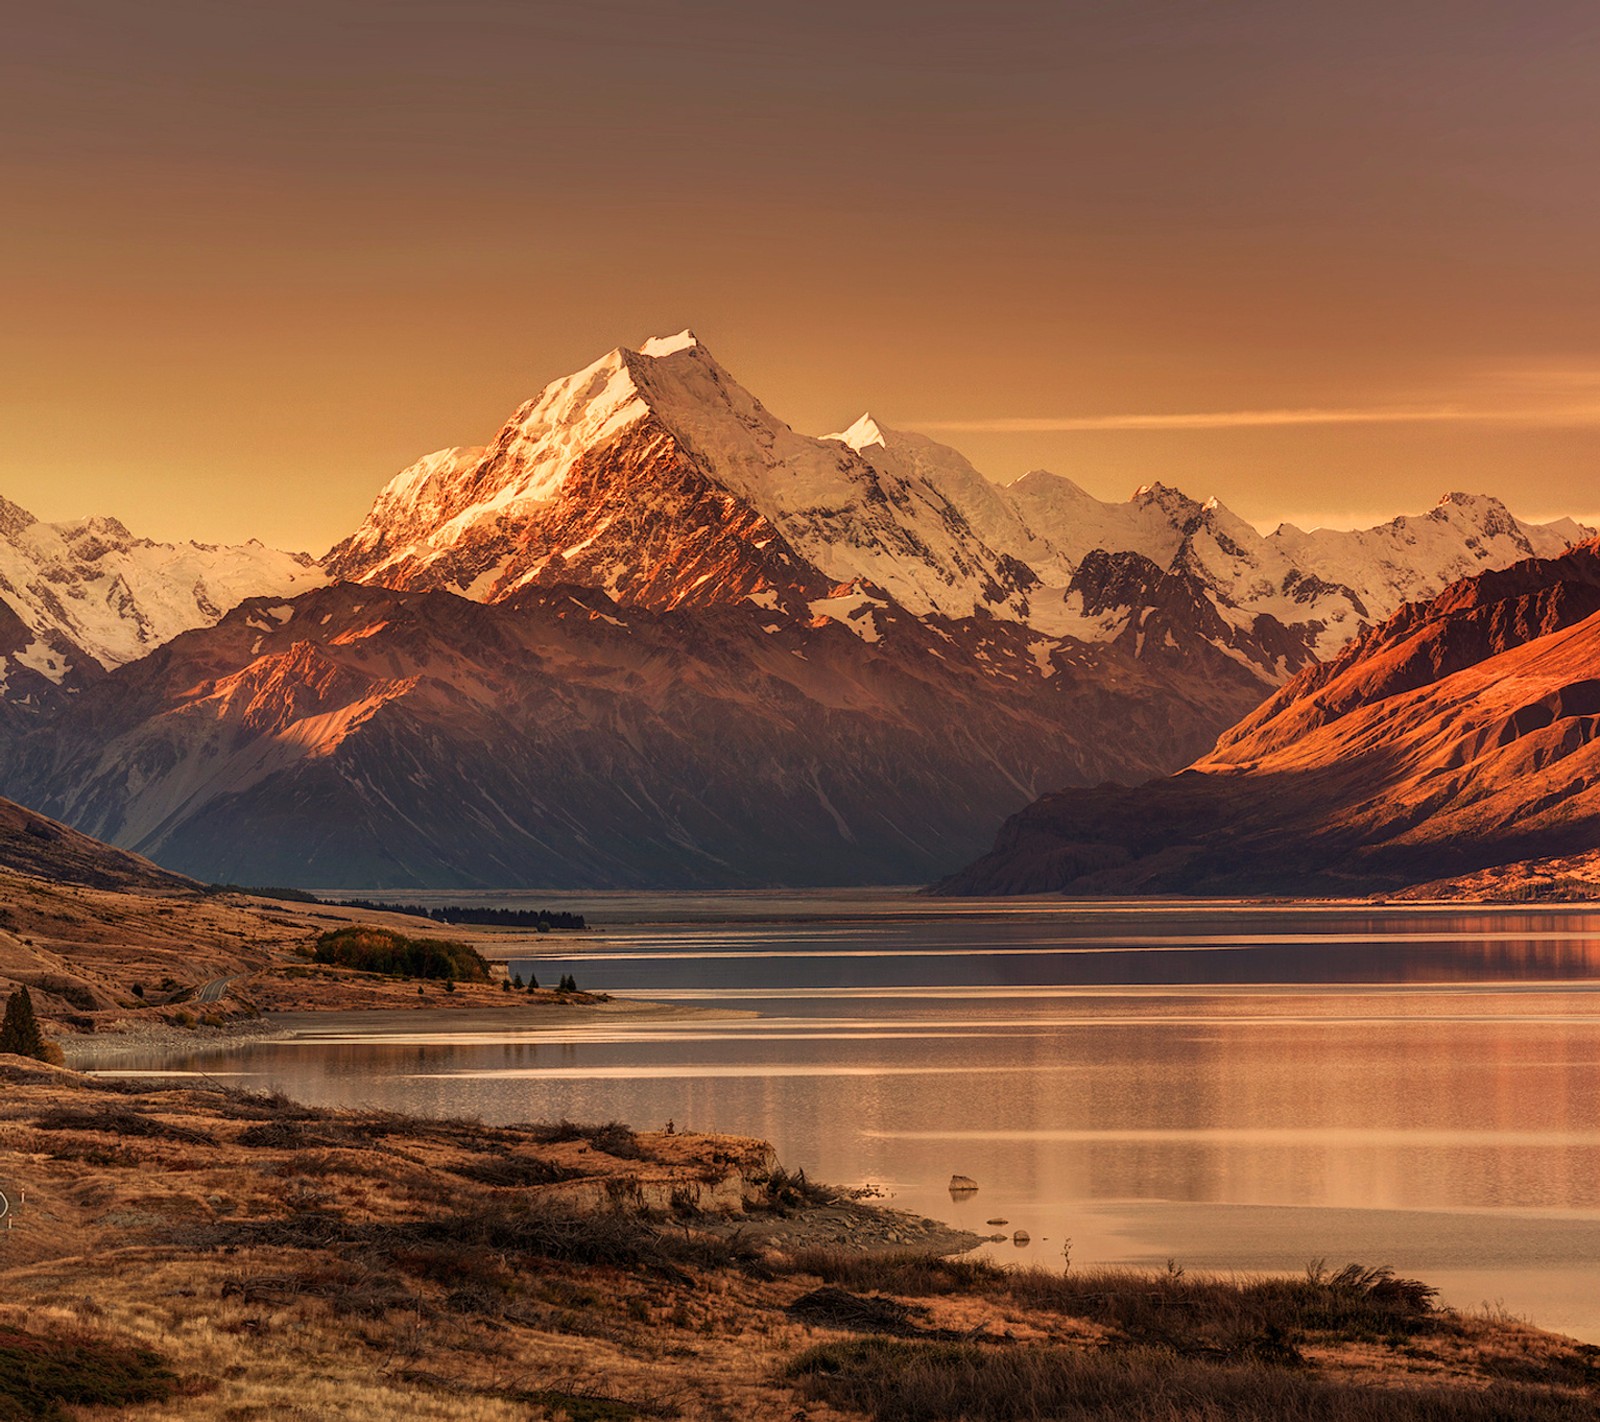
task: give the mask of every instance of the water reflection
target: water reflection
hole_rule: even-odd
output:
[[[928,905],[854,899],[851,922],[637,924],[585,935],[583,951],[525,960],[543,981],[571,970],[585,986],[726,1012],[714,1018],[643,1016],[531,1034],[454,1035],[419,1017],[415,1040],[375,1040],[323,1026],[321,1039],[129,1064],[237,1072],[310,1101],[413,1109],[498,1122],[563,1116],[758,1134],[820,1179],[885,1184],[901,1204],[974,1226],[1002,1216],[1034,1239],[1006,1256],[1057,1262],[1069,1234],[1075,1261],[1180,1259],[1197,1266],[1298,1268],[1313,1254],[1344,1255],[1438,1276],[1468,1302],[1489,1297],[1600,1341],[1600,1306],[1582,1302],[1600,1227],[1600,917],[1591,914],[1443,912],[1033,908],[927,917]],[[953,1201],[945,1187],[953,1172],[979,1180],[977,1196]]]

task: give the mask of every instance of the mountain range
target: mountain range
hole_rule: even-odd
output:
[[[613,353],[542,390],[486,443],[425,456],[382,489],[362,525],[320,560],[263,549],[149,544],[108,519],[46,526],[8,504],[0,521],[0,615],[8,656],[0,790],[52,816],[201,879],[339,886],[794,884],[922,881],[982,852],[1002,818],[1061,786],[1147,779],[1182,767],[1291,678],[1324,674],[1349,639],[1464,576],[1562,552],[1592,533],[1572,521],[1528,525],[1491,497],[1450,494],[1431,512],[1360,532],[1258,530],[1226,509],[1156,484],[1117,504],[1043,470],[1001,487],[951,448],[864,417],[832,437],[803,436],[770,413],[687,332]]]
[[[245,597],[264,594],[292,595],[327,581],[310,556],[278,552],[253,541],[243,545],[167,544],[136,537],[115,518],[98,517],[49,524],[0,497],[0,724],[26,723],[116,667],[148,653],[182,631],[214,621]]]
[[[1535,559],[1459,581],[1431,601],[1409,605],[1325,663],[1307,668],[1181,773],[1134,787],[1108,785],[1049,794],[1006,822],[989,854],[939,886],[947,893],[1373,893],[1528,861],[1574,859],[1594,852],[1600,801],[1600,540],[1551,559]]]

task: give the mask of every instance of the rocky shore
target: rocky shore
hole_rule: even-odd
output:
[[[0,1231],[0,1418],[303,1419],[752,1419],[1129,1417],[1445,1422],[1453,1417],[1548,1422],[1593,1417],[1599,1351],[1509,1321],[1440,1311],[1426,1285],[1356,1266],[1297,1279],[1211,1279],[1183,1274],[1010,1270],[962,1254],[975,1237],[827,1189],[785,1169],[759,1140],[559,1122],[492,1128],[476,1122],[309,1108],[282,1097],[197,1087],[191,1080],[107,1080],[8,1056],[0,1059],[0,1179],[11,1227]]]

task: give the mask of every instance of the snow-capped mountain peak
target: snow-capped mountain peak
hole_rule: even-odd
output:
[[[663,358],[698,346],[699,342],[693,331],[686,328],[673,335],[649,338],[639,348],[639,353],[650,358]]]
[[[578,373],[555,382],[521,408],[476,460],[436,454],[392,481],[357,532],[331,552],[325,566],[336,576],[397,586],[436,586],[493,602],[528,584],[564,578],[591,581],[621,599],[648,596],[672,605],[734,585],[706,572],[707,558],[728,576],[736,551],[725,539],[730,526],[747,525],[764,570],[735,580],[752,588],[782,577],[793,587],[866,579],[915,612],[965,616],[997,606],[1022,616],[1031,572],[989,544],[947,486],[952,481],[990,499],[989,512],[1014,519],[990,484],[954,452],[920,438],[881,430],[870,460],[845,442],[801,435],[770,412],[719,365],[702,343],[685,333],[648,342],[638,351],[615,350]],[[879,459],[890,437],[937,455],[938,473],[922,458]],[[654,511],[647,536],[639,518],[644,507]]]
[[[840,442],[859,452],[873,445],[882,446],[886,444],[884,432],[870,412],[865,412],[844,431],[826,436],[826,438]]]
[[[362,527],[330,554],[324,566],[335,576],[397,587],[437,587],[492,603],[531,585],[571,582],[598,587],[620,601],[673,607],[731,598],[811,602],[818,586],[868,582],[915,615],[992,616],[1026,623],[1045,636],[1142,640],[1146,613],[1159,604],[1177,646],[1187,637],[1224,645],[1274,682],[1412,599],[1480,567],[1558,550],[1587,532],[1576,525],[1523,526],[1495,499],[1452,494],[1430,513],[1359,533],[1303,532],[1287,524],[1267,538],[1214,497],[1201,501],[1162,481],[1145,482],[1124,503],[1099,500],[1070,479],[1037,470],[1004,487],[989,480],[955,449],[864,414],[840,433],[817,439],[797,432],[761,405],[688,330],[621,349],[550,385],[517,411],[487,447],[440,451],[404,471],[380,494]]]

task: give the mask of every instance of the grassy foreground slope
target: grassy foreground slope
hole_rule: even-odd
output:
[[[0,1241],[0,1418],[74,1415],[86,1356],[101,1399],[129,1419],[428,1418],[1060,1418],[1429,1419],[1576,1419],[1596,1416],[1596,1350],[1518,1324],[1437,1311],[1427,1288],[1374,1270],[1327,1271],[1298,1280],[1219,1280],[1169,1273],[1022,1273],[891,1244],[894,1236],[949,1246],[913,1221],[833,1198],[782,1172],[759,1141],[558,1125],[509,1127],[308,1109],[282,1098],[103,1080],[0,1058],[0,1188],[28,1196]]]

